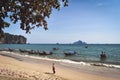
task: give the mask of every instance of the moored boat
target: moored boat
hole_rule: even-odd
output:
[[[77,53],[74,51],[67,51],[69,52],[65,52],[63,53],[67,56],[71,55],[75,55]]]

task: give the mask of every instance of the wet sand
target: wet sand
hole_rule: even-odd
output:
[[[119,80],[120,78],[120,69],[111,68],[96,66],[79,65],[72,64],[68,63],[60,62],[49,60],[39,59],[31,58],[26,56],[22,56],[14,54],[11,52],[7,52],[3,51],[1,52],[0,53],[0,74],[1,76],[5,76],[15,78],[19,78],[25,80],[23,79],[40,80]],[[56,73],[57,74],[52,74],[52,63],[55,63]]]

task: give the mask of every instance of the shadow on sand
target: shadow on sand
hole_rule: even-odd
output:
[[[43,72],[46,74],[51,74],[51,75],[55,73],[47,72]]]

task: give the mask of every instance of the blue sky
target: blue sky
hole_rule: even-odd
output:
[[[61,7],[61,9],[60,11],[54,10],[53,11],[49,19],[47,19],[48,23],[48,26],[49,30],[45,31],[42,27],[40,28],[36,28],[30,32],[32,33],[30,34],[26,34],[25,31],[20,30],[18,26],[20,25],[18,24],[11,24],[10,28],[6,28],[4,31],[12,34],[23,35],[26,37],[27,37],[27,42],[30,43],[67,43],[71,43],[75,41],[80,40],[84,41],[88,43],[120,43],[120,36],[119,38],[120,32],[120,0],[69,0],[69,6],[67,7]]]

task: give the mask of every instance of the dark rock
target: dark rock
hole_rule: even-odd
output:
[[[0,38],[0,44],[26,44],[27,39],[23,36],[19,35],[14,35],[7,33],[6,32],[4,38]]]

